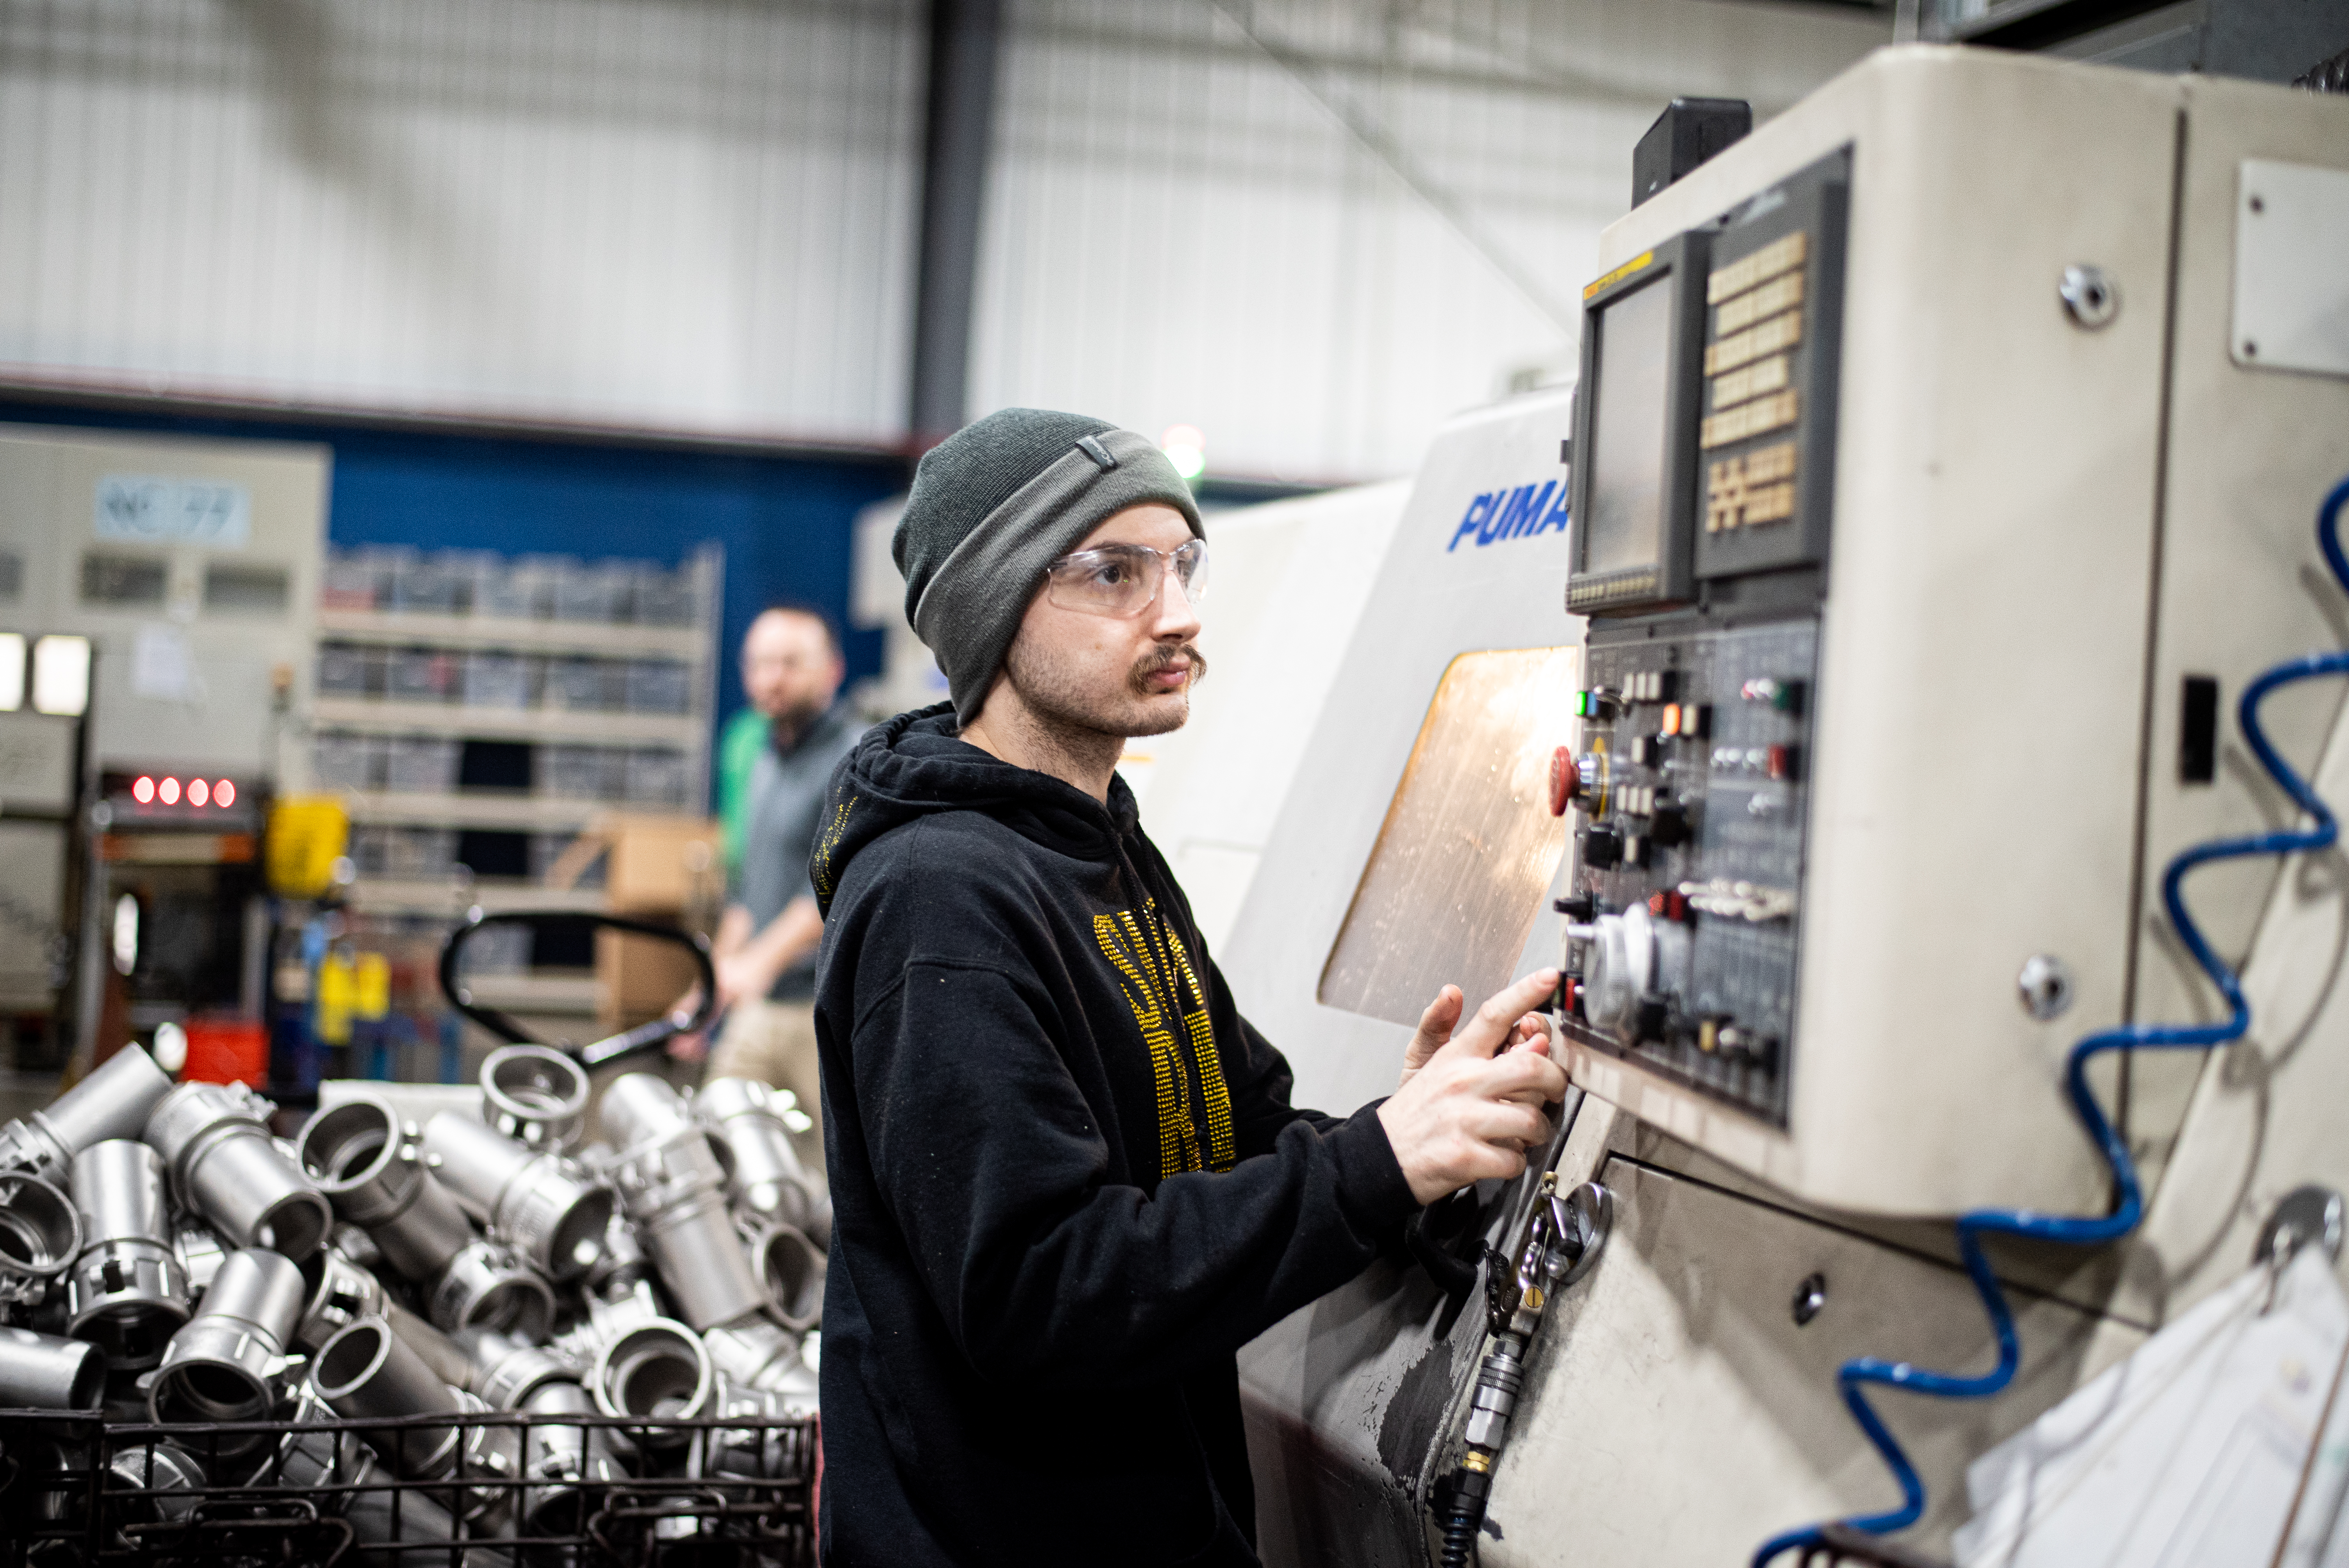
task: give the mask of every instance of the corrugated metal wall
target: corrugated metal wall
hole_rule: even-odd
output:
[[[348,405],[889,444],[904,435],[926,8],[898,0],[0,0],[0,375]],[[1889,36],[1889,21],[1862,13],[1676,0],[1012,0],[980,278],[972,409],[1020,402],[1081,407],[1154,433],[1176,420],[1205,428],[1216,471],[1325,480],[1406,471],[1441,415],[1563,365],[1598,230],[1627,203],[1630,144],[1673,91],[1745,95],[1766,115]]]

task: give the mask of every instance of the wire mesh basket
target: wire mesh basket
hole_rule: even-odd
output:
[[[794,1568],[814,1563],[815,1418],[719,1416],[681,1420],[487,1411],[448,1416],[163,1425],[109,1419],[96,1412],[0,1411],[0,1567],[318,1568]]]

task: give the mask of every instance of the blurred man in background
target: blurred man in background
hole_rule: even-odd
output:
[[[750,707],[765,719],[766,735],[749,775],[740,861],[730,881],[728,904],[712,944],[719,1010],[725,1015],[707,1075],[754,1078],[792,1093],[810,1118],[821,1116],[813,1008],[814,960],[823,924],[809,879],[809,861],[830,775],[864,728],[837,697],[846,670],[837,631],[829,615],[813,606],[781,602],[761,613],[745,634],[740,665]],[[821,1128],[803,1149],[813,1169],[821,1170]]]

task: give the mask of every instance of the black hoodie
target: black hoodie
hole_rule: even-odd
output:
[[[834,1220],[824,1318],[823,1542],[825,1562],[851,1565],[1253,1564],[1254,1508],[1234,1363],[1238,1346],[1363,1268],[1415,1205],[1373,1108],[1343,1120],[1290,1108],[1287,1063],[1239,1015],[1164,861],[1138,827],[1131,791],[1115,780],[1107,803],[961,742],[943,704],[876,727],[836,770],[811,872],[827,912],[815,1003]]]

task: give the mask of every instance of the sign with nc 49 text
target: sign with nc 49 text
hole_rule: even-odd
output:
[[[246,486],[224,481],[111,473],[98,480],[95,498],[95,531],[99,538],[114,541],[240,548],[249,542],[252,499]]]

